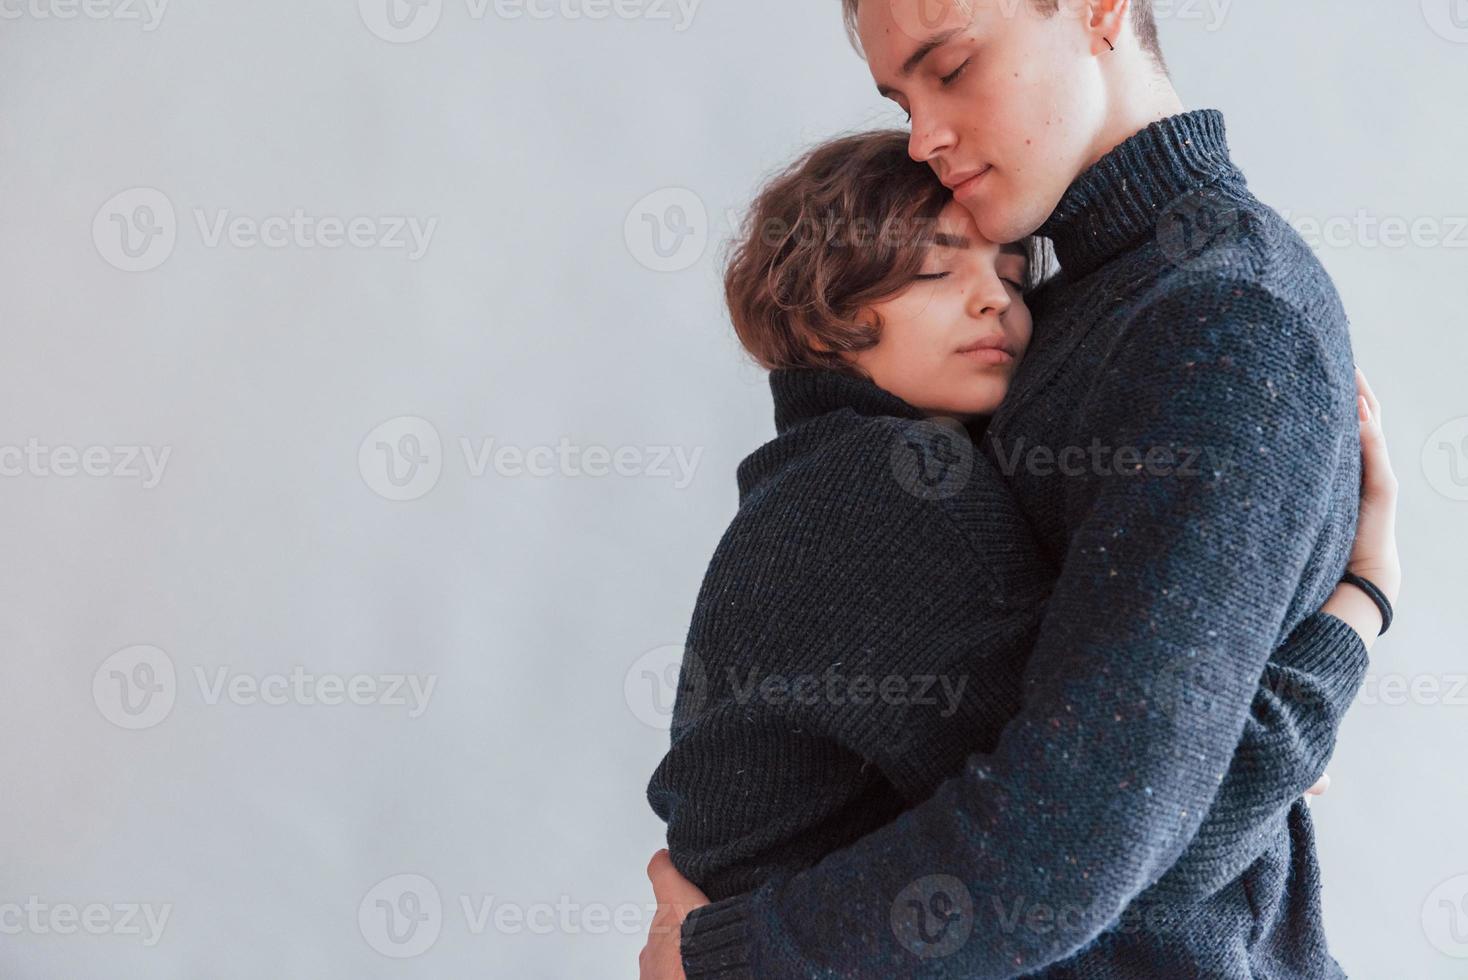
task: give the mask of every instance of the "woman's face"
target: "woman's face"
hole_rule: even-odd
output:
[[[939,216],[934,244],[928,248],[918,277],[898,293],[868,308],[881,320],[880,340],[874,347],[846,356],[880,387],[930,414],[962,417],[991,415],[1002,401],[1031,337],[1031,318],[1020,292],[1027,270],[1027,257],[1019,247],[996,245],[981,236],[968,210],[951,201]]]

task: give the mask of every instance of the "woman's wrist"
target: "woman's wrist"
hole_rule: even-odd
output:
[[[1380,609],[1367,594],[1355,586],[1344,582],[1339,584],[1321,609],[1321,612],[1333,615],[1347,623],[1360,635],[1367,649],[1371,648],[1381,631],[1383,619]]]
[[[1373,562],[1353,561],[1347,565],[1347,574],[1353,573],[1365,579],[1379,590],[1388,603],[1395,605],[1398,600],[1401,583],[1401,570],[1399,562]]]

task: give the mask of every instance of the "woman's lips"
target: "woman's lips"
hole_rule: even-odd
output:
[[[1013,355],[999,347],[987,346],[961,350],[956,352],[961,356],[981,364],[992,365],[1000,365],[1012,363],[1014,359]]]

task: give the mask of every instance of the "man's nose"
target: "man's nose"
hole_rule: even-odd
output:
[[[937,173],[936,158],[943,153],[952,150],[955,141],[952,129],[938,120],[934,120],[914,108],[909,143],[909,155],[915,162],[931,164]]]

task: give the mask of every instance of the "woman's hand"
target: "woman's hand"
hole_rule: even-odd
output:
[[[1395,523],[1398,494],[1398,482],[1392,469],[1382,428],[1380,406],[1363,373],[1358,368],[1356,374],[1358,389],[1358,410],[1362,416],[1361,438],[1363,450],[1363,482],[1357,535],[1348,566],[1349,570],[1369,580],[1384,592],[1389,601],[1395,606],[1400,588],[1402,574],[1396,538]]]
[[[709,899],[703,892],[681,875],[673,864],[666,849],[661,849],[654,855],[648,866],[647,872],[653,886],[658,908],[650,928],[647,942],[639,957],[640,980],[685,980],[681,954],[681,929],[683,921],[692,909],[709,903]]]
[[[1397,602],[1402,575],[1395,531],[1398,483],[1392,468],[1381,423],[1381,407],[1359,367],[1356,372],[1358,394],[1357,404],[1363,457],[1361,498],[1356,536],[1348,563],[1348,570],[1368,579],[1382,591],[1393,605]],[[1343,619],[1360,633],[1369,648],[1381,630],[1382,618],[1374,602],[1357,587],[1341,583],[1321,610]]]
[[[1357,406],[1363,457],[1361,497],[1356,535],[1347,569],[1374,583],[1395,606],[1401,583],[1401,569],[1395,530],[1398,484],[1391,465],[1382,427],[1380,405],[1359,367],[1356,372],[1358,395]],[[1362,589],[1341,582],[1321,610],[1348,622],[1359,634],[1369,650],[1382,628],[1382,616],[1374,601]],[[1330,785],[1330,776],[1326,774],[1306,792],[1306,798],[1322,795]]]

